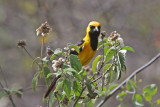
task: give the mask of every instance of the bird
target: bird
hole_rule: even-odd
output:
[[[95,21],[91,21],[88,25],[86,31],[86,35],[81,41],[76,44],[79,48],[79,53],[75,51],[77,50],[71,50],[70,53],[71,54],[77,55],[79,57],[80,61],[82,64],[82,66],[85,66],[86,65],[91,61],[95,54],[97,50],[98,44],[98,38],[100,34],[101,30],[101,24],[99,22]]]
[[[75,50],[71,49],[70,52],[70,54],[77,55],[80,60],[80,61],[82,65],[83,66],[87,65],[92,59],[96,53],[98,45],[98,40],[101,30],[101,24],[99,22],[95,21],[91,21],[91,23],[90,21],[86,29],[86,36],[79,42],[74,45],[77,45],[79,48],[79,53]],[[50,93],[50,92],[54,91],[54,90],[56,87],[56,81],[62,76],[58,75],[60,76],[55,77],[51,84],[46,92],[44,96],[44,98],[47,98]]]

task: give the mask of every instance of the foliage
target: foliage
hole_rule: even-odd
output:
[[[62,76],[57,80],[56,85],[55,91],[51,93],[49,97],[50,102],[49,105],[52,106],[51,102],[57,100],[61,106],[65,104],[66,105],[71,105],[71,102],[74,102],[74,106],[78,106],[80,103],[86,105],[90,105],[91,107],[100,96],[104,96],[108,91],[108,93],[118,85],[111,85],[115,80],[119,80],[121,77],[122,72],[126,72],[125,59],[125,54],[127,50],[130,51],[134,51],[131,47],[127,46],[121,46],[120,42],[116,40],[112,41],[109,41],[108,38],[101,38],[101,39],[98,44],[99,44],[98,49],[102,48],[103,52],[102,55],[98,55],[95,59],[92,64],[92,70],[88,72],[82,65],[79,59],[76,55],[70,55],[70,50],[71,48],[79,52],[78,47],[74,45],[69,44],[63,50],[59,48],[54,50],[52,56],[45,58],[41,58],[46,60],[38,60],[40,57],[35,58],[33,62],[34,65],[36,61],[37,62],[41,65],[39,68],[39,72],[36,73],[32,81],[32,86],[35,91],[38,84],[38,79],[43,78],[45,78],[46,84],[47,85],[51,79],[53,77],[57,77],[60,75]],[[127,93],[123,92],[116,98],[120,100],[122,99],[121,97],[127,95],[125,94]],[[51,64],[53,68],[49,68]],[[48,63],[51,61],[54,63]],[[53,70],[57,70],[54,73]],[[59,58],[64,58],[62,62],[62,59]]]

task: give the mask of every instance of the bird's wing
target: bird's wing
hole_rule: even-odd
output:
[[[75,45],[79,46],[79,51],[80,53],[83,49],[83,45],[85,41],[83,40],[80,41],[75,44]],[[72,49],[70,50],[70,54],[78,55],[78,52],[76,50]]]

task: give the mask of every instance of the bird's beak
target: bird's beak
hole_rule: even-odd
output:
[[[97,31],[98,33],[99,30],[97,26],[93,29],[93,31]]]

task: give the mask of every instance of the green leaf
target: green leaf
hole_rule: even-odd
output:
[[[62,89],[64,79],[62,78],[61,78],[57,80],[55,92],[59,90],[61,87]]]
[[[53,73],[49,73],[48,75],[47,73],[47,78],[49,78],[53,75],[56,75]]]
[[[107,45],[105,48],[104,46],[104,54],[105,56],[109,48]]]
[[[43,70],[46,82],[46,84],[48,84],[50,79],[50,77],[47,78],[48,74],[50,73],[50,69],[48,67],[44,67]]]
[[[75,94],[75,96],[79,96],[81,92],[82,89],[81,86],[80,82],[76,81],[74,81],[73,84],[73,90]]]
[[[32,80],[32,87],[35,92],[37,87],[38,82],[38,78],[36,77],[35,76]]]
[[[66,79],[63,81],[63,86],[62,87],[67,96],[69,97],[71,92],[71,84],[70,80]]]
[[[112,48],[108,50],[106,56],[105,60],[105,64],[109,62],[115,54],[116,52],[116,50]]]
[[[132,91],[135,92],[137,87],[135,82],[131,80],[129,80],[126,84],[126,88],[128,91]]]
[[[3,91],[1,91],[0,94],[0,99],[5,96],[7,95],[7,93]]]
[[[144,106],[143,99],[142,95],[140,95],[136,93],[132,96],[132,101],[134,105],[139,107],[140,106]]]
[[[103,72],[104,72],[110,68],[111,66],[111,64],[106,64],[103,68]]]
[[[123,101],[123,97],[127,94],[125,91],[123,91],[117,95],[116,98],[118,101]]]
[[[159,98],[156,102],[157,106],[158,105],[160,104],[160,100]]]
[[[112,84],[108,89],[109,93],[119,85],[117,84]]]
[[[38,82],[38,78],[40,74],[40,72],[37,72],[34,76],[32,80],[32,87],[35,92],[37,87]]]
[[[42,60],[44,64],[44,65],[48,65],[49,59],[48,61],[47,57],[44,57]]]
[[[79,52],[79,47],[75,45],[69,45],[70,48],[74,48],[77,52],[78,54]]]
[[[80,73],[81,77],[86,80],[87,80],[87,72],[84,70],[83,69]]]
[[[53,52],[55,53],[51,56],[50,60],[52,60],[57,56],[62,53],[62,49],[58,48]]]
[[[151,101],[153,96],[155,95],[158,89],[156,85],[157,84],[152,84],[148,86],[146,86],[143,90],[143,95],[146,100],[147,101]]]
[[[100,55],[98,55],[93,62],[92,65],[93,75],[96,71],[97,64],[99,60],[102,56]]]
[[[91,96],[93,94],[92,87],[89,81],[88,81],[85,83],[89,93]]]
[[[129,46],[124,46],[126,47],[121,48],[121,50],[126,50],[130,51],[135,52],[133,48]]]
[[[42,60],[40,59],[42,58],[38,57],[34,59],[32,63],[32,67],[38,60]]]
[[[126,72],[125,59],[125,57],[123,53],[119,52],[118,56],[119,54],[119,57],[120,69],[125,72]]]
[[[109,81],[112,82],[116,79],[116,72],[114,71],[110,71],[110,75],[109,78],[110,76]]]
[[[72,68],[73,68],[78,72],[80,72],[82,68],[82,65],[78,57],[79,56],[74,55],[70,55],[70,63]]]

